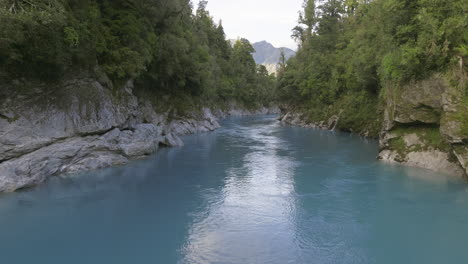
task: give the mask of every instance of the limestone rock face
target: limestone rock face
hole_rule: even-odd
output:
[[[191,113],[183,117],[169,117],[168,113],[157,113],[153,104],[132,94],[134,86],[130,79],[117,95],[111,88],[111,83],[104,75],[99,78],[84,76],[76,76],[51,87],[46,85],[19,81],[0,87],[0,192],[8,192],[40,184],[49,177],[56,175],[103,168],[127,163],[132,159],[142,158],[155,152],[161,146],[177,147],[184,145],[179,136],[189,134],[211,131],[219,128],[218,118],[230,115],[241,115],[279,112],[278,108],[263,108],[258,111],[239,110],[234,104],[228,111],[213,111],[207,108]]]
[[[0,161],[10,159],[33,151],[54,143],[59,140],[79,135],[99,134],[117,127],[128,127],[139,122],[137,109],[138,103],[136,97],[127,96],[118,102],[114,100],[109,90],[104,88],[101,84],[91,79],[82,79],[65,82],[63,85],[65,93],[56,99],[51,91],[49,95],[46,87],[36,93],[14,97],[0,105],[0,112],[6,111],[11,112],[14,118],[9,120],[0,118]]]
[[[75,137],[55,142],[55,143],[19,157],[0,163],[0,192],[11,191],[21,188],[32,186],[42,182],[49,176],[65,173],[71,173],[86,170],[92,170],[117,165],[125,164],[129,158],[143,157],[156,151],[159,145],[158,137],[162,130],[151,124],[145,124],[136,126],[135,131],[114,129],[100,136],[95,136]]]
[[[468,146],[466,145],[457,145],[455,146],[454,147],[454,153],[457,158],[458,159],[460,164],[465,171],[466,172],[468,172]]]
[[[455,163],[449,160],[449,153],[441,151],[435,150],[430,151],[417,151],[408,153],[408,160],[405,164],[407,165],[424,168],[435,171],[445,173],[452,175],[462,176],[464,173],[463,169]]]
[[[278,119],[283,123],[295,126],[310,128],[314,128],[318,126],[318,123],[310,123],[306,121],[303,114],[298,112],[287,112]]]
[[[162,138],[163,128],[161,124],[143,123],[144,117],[152,115],[156,120],[158,116],[152,109],[138,107],[142,104],[131,92],[133,84],[130,80],[123,89],[124,93],[115,97],[110,90],[94,79],[86,76],[68,80],[58,84],[59,90],[39,84],[16,84],[27,86],[29,90],[16,93],[18,87],[2,87],[1,91],[8,91],[9,95],[0,104],[0,113],[8,112],[11,118],[0,118],[0,192],[10,191],[35,185],[42,182],[50,176],[65,173],[70,173],[107,167],[126,163],[130,159],[142,157],[156,151]],[[158,119],[163,120],[163,115]]]
[[[442,99],[443,114],[441,118],[441,133],[446,137],[449,142],[456,144],[462,144],[468,142],[468,87],[447,87],[449,88],[443,96]]]
[[[400,163],[406,165],[424,168],[443,173],[464,177],[468,176],[468,92],[466,72],[455,73],[455,82],[452,75],[436,74],[424,80],[415,81],[403,86],[384,87],[385,105],[379,138],[380,153],[378,157],[381,160]],[[297,126],[330,130],[348,128],[342,124],[346,121],[346,117],[342,112],[321,120],[309,120],[306,114],[296,111],[283,111],[283,115],[278,119],[284,123]],[[369,136],[369,130],[353,131],[349,128],[349,132],[356,132],[364,136]]]
[[[168,147],[182,147],[184,144],[182,140],[178,137],[177,136],[172,134],[167,134],[169,135],[164,136],[161,142],[159,143],[161,144]]]
[[[417,122],[431,124],[439,124],[442,110],[442,96],[447,89],[448,85],[444,78],[439,75],[434,76],[425,80],[417,82],[413,82],[404,86],[399,89],[394,89],[393,102],[393,121],[404,124],[407,123],[413,123]]]
[[[296,112],[287,112],[287,113],[280,117],[279,120],[283,123],[301,127],[309,128],[313,128],[327,130],[335,130],[338,124],[340,119],[340,115],[334,115],[329,118],[326,120],[315,122],[308,122],[304,116],[303,114]]]
[[[466,92],[463,83],[457,88],[450,84],[446,77],[440,74],[436,74],[429,78],[400,87],[388,87],[386,93],[386,108],[383,128],[380,138],[380,151],[379,158],[386,161],[397,162],[407,165],[424,168],[453,175],[464,176],[468,175],[466,160],[466,148],[468,140],[468,103],[466,99]]]
[[[240,116],[259,115],[276,114],[280,114],[281,110],[277,106],[269,107],[262,107],[258,109],[252,110],[245,109],[235,104],[231,104],[227,109],[216,112],[215,113],[216,117],[222,118],[228,116]]]

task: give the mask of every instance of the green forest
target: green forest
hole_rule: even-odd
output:
[[[7,80],[24,78],[46,82],[56,82],[71,73],[94,70],[97,66],[114,82],[114,89],[118,89],[119,85],[130,79],[135,80],[140,91],[150,95],[158,96],[162,95],[206,102],[236,102],[251,108],[274,100],[275,79],[267,73],[265,67],[256,65],[252,57],[253,48],[247,39],[240,39],[232,44],[226,40],[222,24],[214,22],[206,8],[207,1],[201,1],[195,11],[189,0],[0,0],[0,78]]]
[[[67,74],[86,71],[95,72],[97,67],[111,79],[116,89],[130,79],[135,80],[139,91],[149,96],[174,98],[205,103],[236,102],[252,108],[273,102],[306,113],[311,120],[323,120],[338,113],[341,117],[339,128],[354,131],[368,129],[375,137],[381,128],[385,97],[390,88],[429,78],[433,73],[444,73],[454,84],[466,90],[466,58],[468,54],[467,1],[463,0],[330,0],[324,1],[304,0],[304,8],[300,13],[298,26],[291,31],[299,46],[298,54],[287,62],[282,62],[276,77],[269,74],[264,66],[257,66],[252,57],[254,49],[247,39],[238,39],[234,44],[226,39],[221,21],[215,22],[207,10],[208,1],[202,1],[196,8],[187,0],[0,0],[0,78],[6,80],[21,78],[53,82],[64,78]]]
[[[444,73],[453,85],[465,90],[465,99],[468,103],[466,75],[468,48],[468,0],[334,0],[322,1],[306,0],[299,19],[299,24],[293,31],[293,36],[300,45],[297,56],[289,61],[281,70],[278,76],[278,90],[281,100],[297,110],[307,113],[309,120],[323,120],[332,115],[341,114],[340,128],[355,131],[361,131],[366,128],[376,137],[381,127],[385,97],[391,87],[400,87],[411,82],[425,79],[436,73]]]

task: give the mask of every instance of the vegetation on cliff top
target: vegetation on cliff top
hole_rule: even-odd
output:
[[[0,76],[7,79],[24,78],[46,81],[60,80],[67,73],[79,71],[92,71],[99,65],[116,85],[132,78],[137,81],[137,87],[153,94],[176,97],[185,96],[213,102],[237,101],[249,107],[270,102],[274,95],[274,78],[268,74],[264,67],[256,65],[252,57],[253,48],[247,40],[241,38],[232,46],[226,41],[222,23],[215,23],[206,9],[207,1],[202,1],[195,12],[189,0],[30,0],[0,0]]]
[[[468,4],[463,0],[447,0],[443,1],[423,0],[408,1],[404,0],[329,0],[323,1],[305,0],[304,9],[299,18],[300,23],[294,30],[293,35],[300,44],[299,52],[278,75],[279,96],[286,102],[310,113],[312,119],[321,120],[325,108],[329,114],[346,113],[347,123],[341,125],[350,128],[359,128],[360,132],[369,131],[376,136],[379,129],[378,112],[383,110],[382,104],[385,94],[384,90],[387,85],[403,85],[411,81],[427,78],[435,72],[444,72],[456,66],[466,73],[468,50],[468,20],[467,16]]]

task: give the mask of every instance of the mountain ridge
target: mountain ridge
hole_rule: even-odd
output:
[[[283,49],[285,56],[286,60],[294,56],[295,56],[296,52],[294,50],[284,47],[277,48],[270,43],[264,40],[264,41],[257,42],[253,43],[253,45],[255,52],[253,55],[255,62],[260,65],[264,65],[267,69],[270,74],[277,72],[277,66],[280,60],[281,52]]]

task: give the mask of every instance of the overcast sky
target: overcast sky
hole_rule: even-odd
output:
[[[210,13],[214,18],[216,22],[221,19],[228,39],[236,39],[240,37],[246,38],[253,43],[258,41],[265,40],[277,47],[288,47],[296,50],[297,45],[291,38],[291,30],[297,25],[298,13],[301,9],[303,0],[208,0],[208,9]],[[199,0],[192,0],[196,9],[198,5]]]

